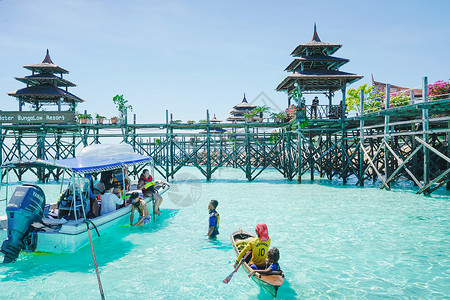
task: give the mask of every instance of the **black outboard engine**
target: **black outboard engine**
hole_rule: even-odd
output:
[[[25,184],[16,188],[7,206],[6,210],[8,221],[8,236],[1,246],[1,252],[5,254],[3,263],[9,263],[15,261],[20,253],[21,249],[25,247],[24,240],[28,235],[32,223],[41,220],[42,218],[45,205],[45,195],[41,188],[37,186],[29,184]]]

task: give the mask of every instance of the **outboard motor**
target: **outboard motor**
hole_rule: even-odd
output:
[[[15,261],[20,253],[21,249],[25,247],[24,243],[28,235],[32,223],[41,220],[42,218],[45,205],[45,195],[42,189],[37,186],[29,184],[25,184],[16,188],[7,206],[6,210],[8,221],[8,236],[1,246],[1,252],[5,254],[3,263],[9,263]]]

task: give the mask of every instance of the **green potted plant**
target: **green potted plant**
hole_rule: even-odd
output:
[[[188,119],[187,124],[193,124],[196,122],[193,120],[189,120]]]
[[[206,119],[203,119],[199,120],[199,123],[207,123],[207,120]]]
[[[106,117],[104,116],[98,115],[97,113],[96,117],[97,121],[97,124],[103,124],[103,122]]]
[[[161,144],[161,140],[158,138],[156,139],[155,140],[155,145],[158,146]]]
[[[116,116],[112,116],[114,117],[111,117],[110,122],[111,120],[111,124],[117,124],[119,118]]]
[[[87,124],[87,120],[92,118],[91,114],[78,114],[77,117],[81,124]]]
[[[248,122],[253,122],[254,120],[254,116],[255,118],[256,113],[253,109],[252,111],[250,111],[242,115],[246,118],[247,123]]]
[[[269,111],[270,109],[271,108],[264,105],[262,106],[257,106],[257,107],[253,109],[253,111],[257,117],[258,121],[261,122],[263,121],[264,113]]]
[[[182,122],[181,120],[172,120],[173,125],[174,124],[178,124]]]
[[[113,101],[117,108],[120,114],[120,118],[125,118],[126,121],[126,118],[128,110],[132,111],[133,109],[132,105],[128,105],[128,100],[124,99],[123,95],[118,95],[117,93],[117,95],[113,97]]]
[[[274,121],[278,123],[285,122],[285,118],[286,119],[288,118],[286,112],[287,111],[282,111],[278,113],[272,113],[271,117],[272,117]]]

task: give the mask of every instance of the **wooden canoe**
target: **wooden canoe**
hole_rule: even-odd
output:
[[[276,297],[278,289],[284,282],[285,279],[284,274],[282,271],[272,272],[272,274],[262,275],[257,272],[251,278],[259,285],[265,289],[274,297]],[[236,244],[237,240],[244,240],[251,237],[255,237],[255,235],[251,233],[239,229],[239,230],[232,233],[230,237],[231,242],[234,249],[237,255],[239,255],[239,250]],[[252,271],[252,270],[246,261],[242,265],[248,274]],[[248,261],[250,260],[250,255]]]

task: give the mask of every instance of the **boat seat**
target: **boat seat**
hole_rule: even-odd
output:
[[[68,222],[65,218],[57,219],[46,218],[42,218],[42,221],[44,225],[51,226],[59,226],[64,224]]]

